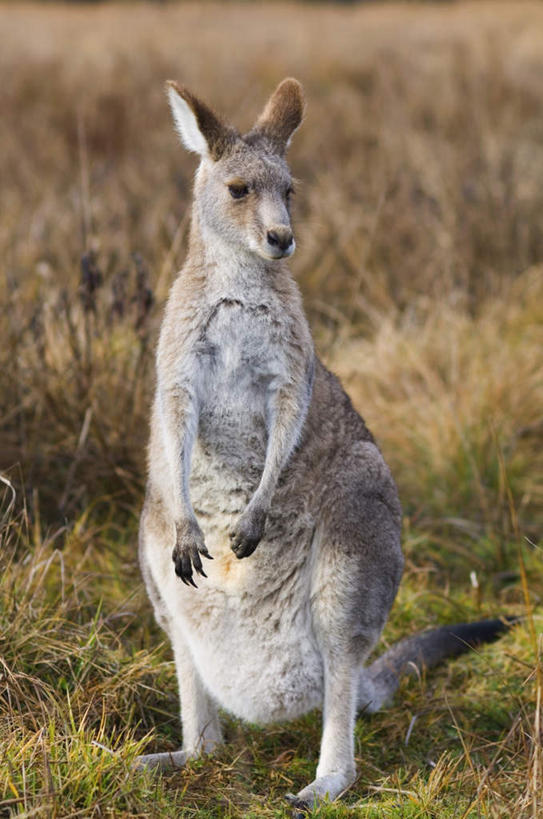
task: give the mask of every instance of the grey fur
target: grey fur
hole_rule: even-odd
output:
[[[303,112],[301,87],[292,79],[281,84],[246,139],[229,129],[222,138],[219,120],[189,92],[170,86],[170,99],[179,132],[186,146],[202,155],[195,185],[192,227],[187,261],[174,284],[167,304],[157,354],[157,388],[151,422],[148,483],[140,530],[140,561],[157,619],[172,641],[178,674],[183,728],[183,752],[143,756],[138,764],[160,768],[175,767],[222,742],[217,705],[251,721],[263,723],[292,718],[318,706],[323,708],[323,734],[316,778],[293,799],[298,807],[339,795],[355,778],[353,732],[357,706],[375,710],[394,690],[400,671],[412,654],[419,658],[418,642],[408,641],[367,669],[363,666],[384,627],[399,585],[403,564],[400,542],[401,512],[396,486],[375,441],[337,380],[316,357],[298,289],[283,259],[292,252],[287,194],[292,181],[283,154]],[[287,239],[279,244],[270,240],[270,230]]]

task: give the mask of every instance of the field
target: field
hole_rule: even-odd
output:
[[[154,376],[153,352],[165,297],[185,253],[195,159],[184,152],[173,133],[163,89],[166,78],[179,79],[242,128],[248,128],[277,81],[290,74],[304,82],[308,104],[306,121],[294,138],[289,160],[298,182],[294,206],[298,250],[292,260],[320,355],[340,376],[375,435],[397,479],[404,510],[405,577],[381,645],[435,624],[521,613],[526,619],[502,640],[403,684],[390,709],[357,722],[358,780],[339,803],[315,811],[319,817],[543,817],[542,658],[543,389],[543,8],[538,2],[336,5],[232,4],[0,4],[0,539],[0,815],[35,817],[287,817],[283,794],[311,781],[319,747],[320,714],[263,730],[224,716],[228,742],[219,754],[162,779],[130,770],[136,754],[180,747],[176,679],[170,650],[151,615],[137,566],[137,521],[143,493],[148,411]]]

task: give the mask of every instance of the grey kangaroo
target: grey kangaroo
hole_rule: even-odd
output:
[[[299,292],[285,261],[295,250],[289,206],[293,185],[284,154],[302,119],[304,106],[301,85],[287,78],[275,90],[253,128],[242,136],[188,90],[168,83],[169,99],[177,131],[186,148],[199,154],[187,259],[172,288],[166,308],[157,351],[157,387],[152,411],[146,496],[140,525],[140,561],[156,617],[172,642],[178,678],[183,732],[183,750],[140,757],[137,764],[163,769],[181,767],[189,759],[212,751],[222,740],[218,707],[257,724],[291,719],[317,707],[323,709],[322,741],[315,779],[289,800],[298,812],[342,793],[355,779],[353,732],[357,711],[374,712],[395,692],[402,671],[432,664],[477,642],[495,638],[507,625],[499,620],[439,629],[402,640],[369,666],[364,665],[386,622],[402,576],[401,511],[395,483],[375,441],[337,380],[316,357]]]

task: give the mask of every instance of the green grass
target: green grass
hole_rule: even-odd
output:
[[[123,536],[86,518],[75,522],[71,530],[43,537],[24,512],[10,512],[3,524],[0,630],[2,635],[0,807],[13,815],[50,816],[288,816],[283,793],[299,789],[312,778],[319,748],[320,716],[317,712],[290,724],[262,729],[245,725],[225,715],[227,742],[216,757],[199,760],[180,773],[162,777],[132,771],[131,763],[141,751],[176,749],[181,741],[175,675],[169,649],[153,622],[139,578],[135,552],[136,519],[128,520]],[[340,805],[322,806],[314,816],[452,817],[500,814],[500,804],[530,804],[528,774],[534,774],[534,703],[540,666],[528,625],[521,625],[494,645],[482,648],[418,679],[404,681],[390,709],[357,722],[356,742],[359,777]],[[507,590],[507,603],[501,604],[495,592],[474,596],[467,577],[440,589],[426,563],[425,571],[409,567],[384,638],[387,643],[427,625],[524,610],[520,576]],[[527,577],[532,598],[542,593],[538,556],[526,552]]]

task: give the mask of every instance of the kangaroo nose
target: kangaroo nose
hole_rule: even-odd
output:
[[[267,240],[270,246],[279,248],[281,251],[286,252],[290,247],[293,241],[293,234],[289,227],[277,227],[267,232]]]

